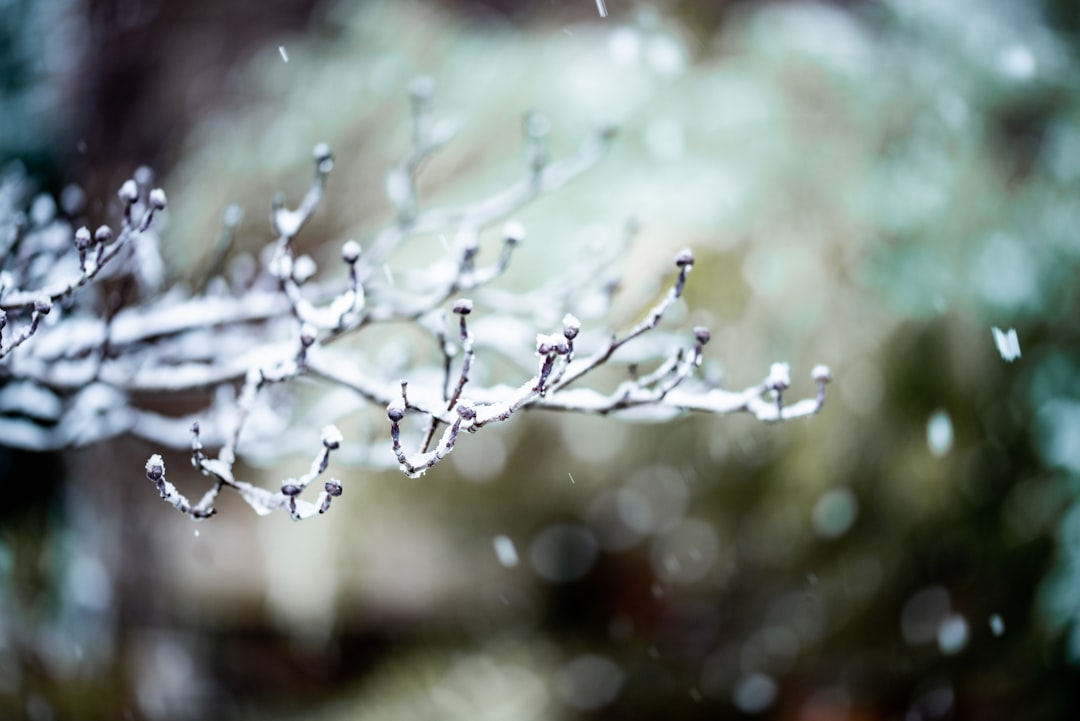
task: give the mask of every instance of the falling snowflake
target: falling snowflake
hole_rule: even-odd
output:
[[[1021,352],[1017,334],[1015,328],[1011,328],[1007,331],[1003,331],[996,326],[992,328],[992,332],[996,346],[1002,358],[1008,362],[1012,362],[1021,356]]]

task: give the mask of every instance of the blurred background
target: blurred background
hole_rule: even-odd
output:
[[[566,153],[598,122],[621,128],[611,154],[584,177],[519,215],[530,235],[502,287],[532,288],[593,244],[611,242],[636,223],[611,323],[625,327],[663,285],[673,252],[691,246],[698,258],[685,299],[666,324],[712,328],[706,372],[735,388],[758,382],[775,360],[791,362],[796,395],[811,395],[810,367],[827,362],[835,378],[820,416],[772,427],[745,417],[692,417],[661,425],[537,413],[463,439],[448,460],[423,478],[336,463],[346,491],[327,516],[296,525],[283,516],[259,518],[231,495],[210,522],[194,523],[160,501],[141,471],[150,448],[131,439],[57,455],[0,448],[0,717],[33,719],[800,719],[1070,719],[1080,709],[1080,328],[1077,281],[1080,264],[1080,8],[1068,0],[884,0],[797,2],[607,0],[604,18],[593,0],[342,1],[6,0],[0,3],[0,165],[54,196],[81,187],[96,223],[105,221],[117,186],[139,165],[153,165],[171,203],[162,236],[172,278],[196,282],[206,271],[228,205],[246,210],[237,243],[252,250],[269,241],[269,198],[281,189],[295,202],[309,181],[311,146],[326,140],[338,159],[325,202],[301,240],[312,255],[370,235],[391,217],[382,175],[408,149],[408,82],[420,73],[435,79],[437,113],[457,121],[460,136],[425,169],[420,189],[432,205],[483,197],[521,176],[522,115],[540,109],[550,120],[553,153]],[[271,486],[309,461],[253,456],[244,472]],[[1023,356],[1009,363],[996,348],[991,328],[1015,329]],[[295,383],[296,402],[315,406],[323,387]],[[350,433],[385,432],[375,417]]]

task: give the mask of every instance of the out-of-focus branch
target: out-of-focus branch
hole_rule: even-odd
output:
[[[37,332],[44,317],[48,315],[55,305],[95,279],[128,243],[135,234],[146,232],[151,226],[156,212],[166,208],[165,192],[159,188],[152,189],[142,198],[136,180],[128,179],[122,186],[118,194],[123,204],[123,209],[120,234],[116,236],[110,226],[102,225],[91,235],[90,229],[84,226],[74,232],[73,244],[78,256],[78,274],[64,278],[49,278],[46,284],[34,290],[20,289],[21,281],[17,267],[14,273],[6,268],[0,276],[0,360],[7,356]],[[5,343],[3,333],[10,321],[9,315],[30,314],[30,320],[14,337]],[[3,260],[5,267],[11,256],[5,253]]]

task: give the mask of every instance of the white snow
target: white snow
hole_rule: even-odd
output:
[[[952,448],[954,435],[952,422],[948,412],[939,409],[932,414],[927,423],[927,443],[932,454],[937,457],[945,455]]]
[[[507,536],[501,534],[493,537],[493,545],[495,552],[500,564],[505,567],[510,568],[517,566],[519,562],[519,558],[513,541]]]
[[[1010,363],[1022,356],[1017,335],[1015,328],[1011,328],[1007,331],[1002,331],[999,327],[992,327],[992,332],[995,344],[999,353],[1004,360]]]

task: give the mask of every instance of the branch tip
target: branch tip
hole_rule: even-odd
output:
[[[89,246],[91,242],[91,236],[90,229],[86,225],[76,230],[74,236],[74,242],[77,249],[81,252],[86,250]]]
[[[832,375],[828,366],[824,365],[816,365],[812,370],[811,375],[812,379],[817,382],[822,384],[830,382],[832,379]]]
[[[316,170],[318,175],[325,176],[329,174],[333,169],[334,159],[329,147],[326,143],[318,143],[313,150],[313,156],[316,162]]]
[[[126,205],[132,205],[138,198],[138,187],[136,183],[133,179],[127,179],[122,185],[118,192],[118,195],[121,201]]]
[[[155,210],[161,210],[165,208],[167,204],[167,199],[164,190],[160,188],[155,188],[150,191],[148,198],[149,206]]]
[[[321,438],[323,445],[329,450],[334,450],[338,449],[343,441],[343,435],[336,425],[331,424],[326,426],[322,429]]]
[[[567,313],[562,320],[563,326],[563,336],[569,341],[574,340],[580,332],[581,324],[580,320],[570,313]]]
[[[387,406],[387,417],[391,422],[396,424],[401,422],[405,416],[405,408],[403,403],[396,399]]]
[[[163,459],[159,454],[152,454],[146,462],[145,468],[148,479],[156,483],[164,477],[165,467]]]
[[[503,236],[505,241],[508,245],[517,246],[524,242],[526,235],[526,231],[523,225],[514,219],[505,223],[503,227]]]
[[[784,361],[771,364],[770,371],[766,384],[775,391],[781,391],[786,389],[791,385],[790,374],[790,365]]]
[[[351,265],[357,262],[361,254],[362,250],[361,245],[354,240],[350,239],[343,244],[341,254],[342,252],[342,261]]]

